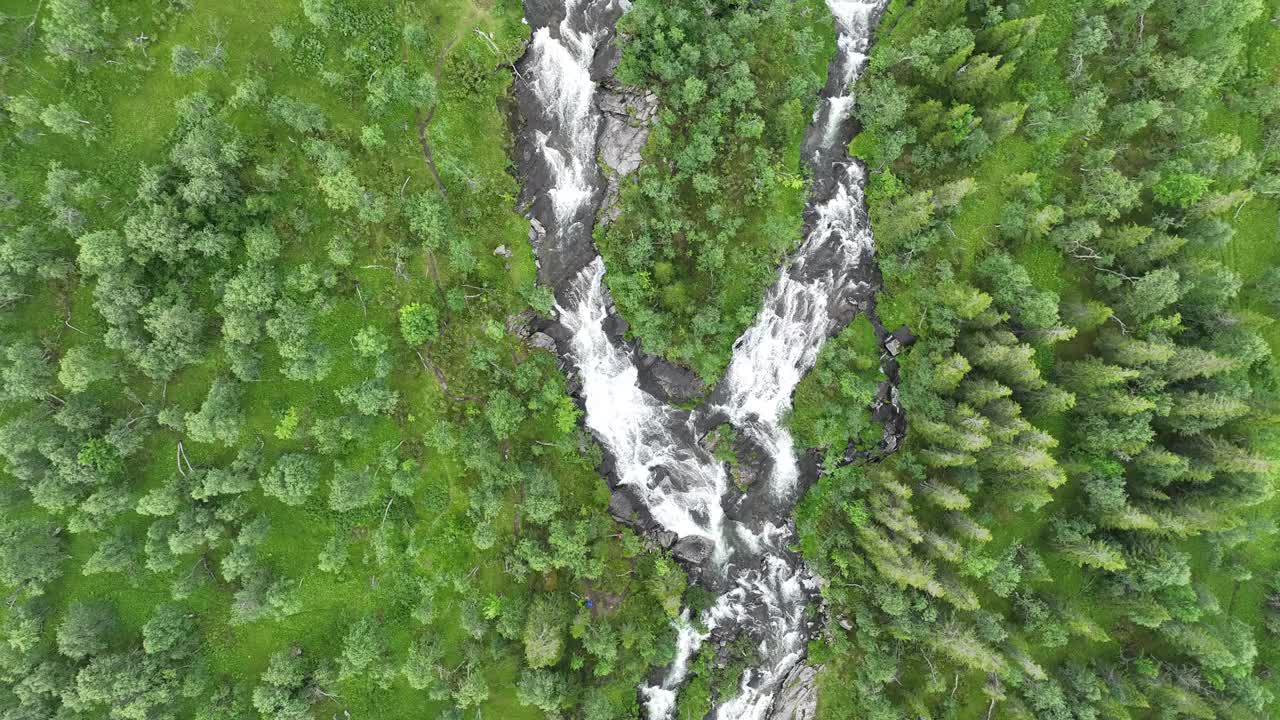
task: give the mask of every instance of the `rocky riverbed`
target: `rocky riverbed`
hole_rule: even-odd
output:
[[[805,236],[765,296],[757,322],[737,341],[726,377],[708,393],[691,373],[647,354],[626,338],[627,323],[617,314],[604,281],[606,269],[591,240],[594,226],[613,220],[620,182],[637,167],[658,98],[619,87],[612,76],[618,60],[613,27],[628,5],[620,0],[528,0],[525,15],[533,33],[527,52],[517,65],[516,93],[518,120],[516,155],[540,281],[555,292],[556,318],[538,329],[561,357],[589,429],[606,451],[603,472],[613,492],[612,512],[673,552],[697,581],[718,595],[714,605],[695,619],[686,611],[679,625],[678,654],[672,664],[639,691],[651,720],[671,717],[691,659],[702,644],[749,632],[759,648],[759,662],[745,673],[738,694],[715,709],[717,719],[811,717],[816,699],[813,670],[803,663],[805,645],[816,629],[808,607],[816,601],[817,582],[789,546],[794,542],[791,509],[816,475],[816,466],[797,453],[784,421],[796,385],[814,364],[823,343],[861,312],[872,311],[878,282],[863,194],[864,169],[846,154],[854,131],[852,89],[885,1],[829,0],[837,31],[837,50],[803,147],[813,178],[805,216]],[[725,421],[734,425],[749,450],[747,493],[739,491],[703,443],[708,431]],[[706,397],[692,412],[672,404]],[[892,411],[894,390],[889,387],[883,405]]]

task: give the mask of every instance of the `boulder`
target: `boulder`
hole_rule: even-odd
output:
[[[640,358],[641,384],[646,390],[657,391],[659,397],[671,403],[685,403],[701,397],[706,391],[705,385],[699,376],[690,369],[678,366],[656,356],[646,355]]]
[[[556,353],[556,344],[553,338],[542,332],[534,332],[529,337],[529,345],[535,348],[545,350],[552,353]]]
[[[677,540],[671,552],[676,558],[692,565],[702,565],[710,556],[714,545],[709,539],[698,536],[687,536]]]
[[[626,176],[638,168],[641,161],[641,152],[646,142],[651,122],[656,113],[657,95],[612,91],[608,89],[597,94],[597,105],[602,112],[605,125],[599,141],[600,157],[607,167],[619,175]]]
[[[630,523],[635,512],[635,508],[633,502],[628,493],[619,491],[611,494],[609,505],[609,512],[618,522]]]
[[[769,720],[811,720],[816,716],[817,692],[816,680],[817,670],[803,662],[793,668],[788,674],[768,716]]]
[[[890,355],[895,357],[908,347],[915,343],[916,338],[905,325],[892,332],[885,342],[885,349]]]
[[[519,337],[528,339],[533,332],[532,325],[536,317],[535,313],[531,310],[524,310],[522,312],[510,315],[506,319],[505,328],[508,333]]]

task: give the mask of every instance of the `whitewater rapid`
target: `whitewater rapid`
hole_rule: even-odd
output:
[[[825,341],[845,327],[859,310],[865,311],[873,299],[873,240],[864,200],[865,168],[847,155],[855,131],[853,86],[865,66],[874,26],[888,1],[858,2],[827,0],[836,22],[837,51],[829,65],[829,77],[802,146],[812,175],[806,211],[805,238],[768,291],[756,322],[737,340],[725,378],[712,395],[711,404],[768,454],[772,464],[766,489],[782,507],[792,508],[798,499],[800,473],[793,440],[783,421],[790,409],[795,388],[815,363]],[[777,693],[801,661],[809,635],[804,608],[816,584],[806,567],[785,548],[795,540],[789,523],[767,536],[760,570],[749,576],[749,599],[766,604],[768,624],[759,647],[760,666],[745,673],[739,693],[716,709],[716,718],[754,720],[772,716]],[[784,709],[791,716],[812,715],[812,707]]]
[[[639,387],[638,370],[632,356],[605,332],[611,302],[603,282],[605,272],[603,259],[597,256],[575,279],[572,293],[577,302],[568,306],[556,305],[559,320],[571,334],[571,354],[581,379],[587,426],[612,454],[618,484],[632,489],[660,527],[681,537],[703,537],[712,542],[716,557],[726,560],[730,551],[724,537],[724,513],[720,501],[728,485],[724,467],[705,452],[691,450],[692,429],[678,417],[678,409],[660,402]],[[665,471],[665,476],[656,475],[657,470]]]
[[[863,199],[864,170],[846,154],[854,132],[852,87],[864,64],[874,25],[887,0],[868,2],[828,0],[837,28],[837,51],[803,147],[813,175],[803,241],[766,295],[758,319],[736,343],[725,378],[702,405],[692,412],[668,404],[644,388],[636,347],[624,340],[605,282],[605,266],[590,238],[605,195],[597,158],[601,140],[600,86],[617,60],[612,41],[614,24],[630,4],[622,0],[529,0],[525,16],[533,31],[530,46],[517,67],[517,103],[521,118],[516,147],[540,281],[555,291],[557,349],[578,380],[586,425],[606,451],[615,492],[625,492],[647,512],[652,527],[678,535],[686,561],[698,565],[699,580],[719,593],[713,606],[694,619],[686,608],[678,622],[678,654],[661,679],[639,689],[650,720],[671,718],[692,657],[716,629],[746,629],[758,640],[759,664],[745,672],[738,694],[715,708],[714,717],[726,720],[761,720],[771,716],[779,690],[801,662],[812,629],[805,612],[817,585],[790,546],[795,539],[789,515],[802,487],[793,439],[783,424],[796,385],[815,362],[822,345],[869,302],[872,242]],[[710,417],[728,420],[768,458],[767,479],[743,493],[730,485],[725,467],[701,445],[698,428]]]

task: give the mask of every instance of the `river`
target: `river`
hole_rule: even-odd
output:
[[[706,640],[746,630],[757,643],[759,661],[744,674],[738,694],[715,707],[713,717],[723,720],[812,717],[812,673],[803,664],[805,646],[817,628],[807,607],[816,601],[817,582],[789,546],[795,541],[791,510],[816,471],[802,466],[784,421],[796,385],[813,366],[823,344],[875,301],[873,243],[863,197],[865,170],[846,153],[855,131],[852,88],[864,64],[874,26],[887,1],[827,0],[836,24],[837,48],[801,151],[812,172],[802,240],[767,293],[756,321],[735,344],[726,376],[692,412],[673,405],[656,376],[672,377],[680,374],[624,338],[625,322],[617,316],[605,282],[605,265],[592,244],[592,232],[610,193],[598,157],[617,157],[615,122],[605,110],[629,99],[611,80],[617,60],[613,28],[629,4],[622,0],[527,0],[524,13],[533,33],[525,56],[518,62],[515,92],[519,117],[515,154],[541,283],[554,290],[556,319],[549,331],[585,409],[585,424],[606,451],[605,473],[623,514],[647,532],[663,534],[695,580],[716,593],[716,602],[695,620],[686,609],[678,625],[678,655],[662,674],[638,690],[650,720],[672,718],[690,660]],[[706,431],[727,420],[766,460],[745,494],[730,483],[726,469],[701,443]]]

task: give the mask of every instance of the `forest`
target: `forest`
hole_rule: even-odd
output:
[[[1247,719],[1280,714],[1280,0],[0,0],[0,720],[398,720],[974,720]]]

